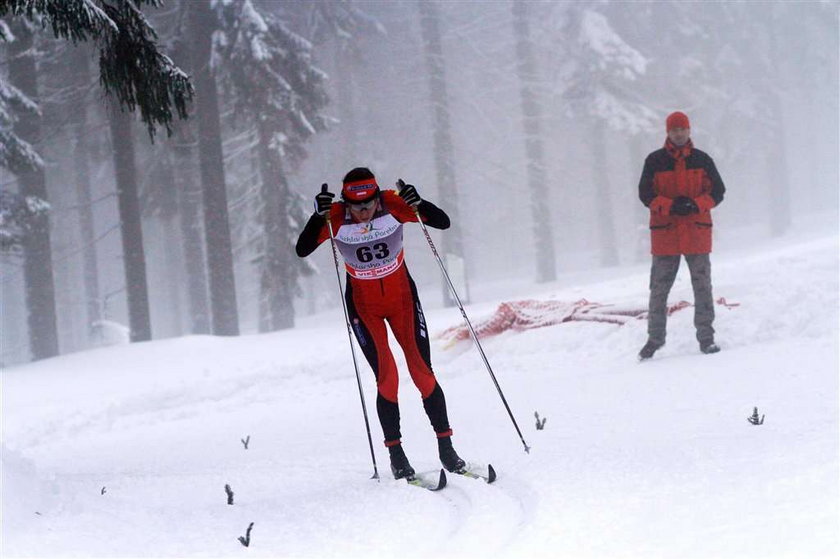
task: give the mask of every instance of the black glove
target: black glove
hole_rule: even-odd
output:
[[[673,201],[670,212],[671,215],[676,215],[685,216],[696,213],[699,213],[699,208],[692,198],[684,196],[678,196]]]
[[[421,198],[418,193],[414,185],[406,184],[401,180],[397,183],[400,188],[398,192],[399,196],[411,207],[416,207],[421,202]]]
[[[316,213],[321,216],[325,216],[329,213],[335,194],[328,191],[328,187],[325,182],[322,186],[321,192],[316,195],[314,205]]]

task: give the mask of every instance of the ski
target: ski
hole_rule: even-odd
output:
[[[437,480],[430,479],[421,475],[416,474],[410,477],[407,477],[406,480],[409,485],[426,489],[430,491],[438,491],[442,489],[446,486],[447,482],[445,471],[441,469]]]
[[[488,484],[493,483],[496,479],[497,475],[492,465],[488,464],[487,469],[487,474],[480,473],[477,468],[470,464],[467,464],[467,466],[460,470],[451,472],[461,476],[473,479],[479,479],[484,481]]]

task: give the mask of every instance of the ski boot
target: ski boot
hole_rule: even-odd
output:
[[[388,447],[390,458],[390,467],[395,479],[413,478],[415,474],[415,471],[408,460],[400,443],[395,445]]]
[[[466,465],[465,461],[458,456],[452,445],[451,437],[446,437],[438,438],[439,454],[441,462],[445,469],[451,472],[458,472],[463,470]]]

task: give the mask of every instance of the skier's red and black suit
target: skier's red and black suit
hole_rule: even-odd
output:
[[[711,253],[712,248],[712,219],[710,210],[724,199],[725,187],[712,158],[704,152],[693,147],[691,141],[681,147],[675,145],[667,139],[665,146],[649,155],[646,159],[639,185],[639,199],[650,209],[651,253],[658,256]],[[699,213],[682,216],[669,214],[673,199],[679,196],[685,196],[693,199],[699,209]]]
[[[398,444],[401,438],[398,399],[398,370],[387,339],[386,320],[404,352],[411,378],[421,393],[425,410],[439,438],[451,435],[443,392],[432,371],[428,332],[416,287],[403,260],[402,223],[417,221],[417,214],[394,191],[383,191],[370,224],[354,223],[345,203],[333,203],[330,218],[338,247],[344,258],[347,271],[345,296],[351,325],[357,340],[376,377],[378,390],[377,410],[387,446]],[[307,256],[330,237],[324,217],[312,214],[296,245],[297,256]],[[418,211],[426,226],[442,229],[450,227],[449,216],[442,210],[424,199],[418,206]]]

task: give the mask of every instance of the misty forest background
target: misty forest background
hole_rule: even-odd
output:
[[[783,236],[801,223],[838,224],[838,28],[838,2],[455,2],[435,1],[83,0],[65,3],[77,23],[56,26],[58,16],[20,8],[28,2],[0,0],[0,286],[3,366],[92,347],[129,332],[133,341],[206,333],[232,335],[294,327],[296,320],[336,305],[337,287],[329,249],[300,261],[292,249],[322,182],[338,193],[343,174],[354,166],[369,166],[385,188],[401,177],[451,214],[453,229],[433,237],[456,274],[466,300],[493,282],[547,283],[578,271],[648,262],[647,212],[636,196],[644,156],[664,143],[664,116],[677,109],[689,113],[695,145],[713,156],[727,186],[726,200],[715,213],[716,229],[734,247]],[[128,45],[144,44],[161,73],[144,72],[146,89],[125,90],[124,65],[108,57]],[[429,252],[421,235],[407,235],[407,258],[426,305],[446,304],[437,266],[411,266],[412,253]],[[73,26],[99,21],[99,32],[83,32]],[[131,32],[150,40],[131,43]]]

